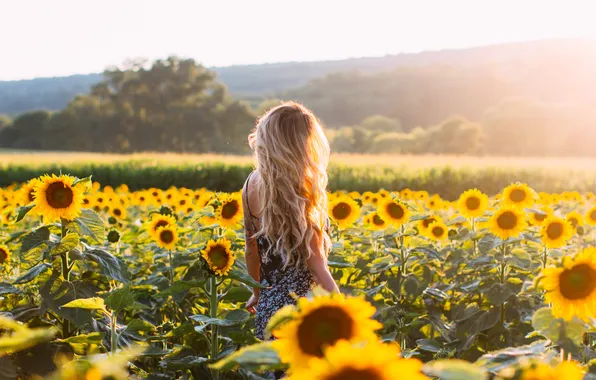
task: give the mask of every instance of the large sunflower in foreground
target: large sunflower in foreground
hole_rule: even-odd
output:
[[[567,221],[561,218],[555,216],[551,216],[543,222],[540,233],[542,241],[547,248],[560,248],[567,244],[567,242],[573,235],[574,230],[571,224]]]
[[[398,227],[404,224],[409,220],[410,216],[410,211],[405,204],[395,199],[389,197],[381,203],[378,207],[377,212],[379,216],[389,224],[395,227]]]
[[[591,247],[585,249],[573,258],[567,257],[564,258],[562,267],[544,269],[539,284],[545,291],[545,301],[552,304],[552,310],[553,316],[567,320],[571,320],[574,316],[584,320],[596,317],[596,248]]]
[[[522,380],[559,380],[563,379],[568,380],[580,380],[584,378],[585,371],[576,362],[568,361],[564,361],[553,367],[544,363],[535,363],[523,369],[520,378]]]
[[[503,205],[511,206],[521,208],[530,207],[535,203],[537,196],[533,189],[531,189],[528,185],[521,183],[516,183],[508,186],[503,190],[502,194],[501,201]]]
[[[76,177],[65,175],[55,176],[44,175],[35,186],[35,190],[33,196],[35,200],[35,206],[33,210],[36,214],[43,216],[44,220],[51,221],[59,219],[72,220],[76,218],[81,214],[81,210],[83,206],[84,190],[83,186],[73,186]]]
[[[330,296],[316,297],[312,299],[302,298],[298,301],[298,310],[293,319],[274,331],[273,335],[278,339],[272,343],[284,363],[289,363],[293,369],[308,368],[310,359],[323,357],[325,349],[334,345],[339,341],[344,340],[352,342],[361,342],[376,341],[377,337],[374,331],[382,327],[380,323],[371,319],[375,312],[375,308],[364,299],[347,297],[335,294]]]
[[[179,239],[179,236],[177,231],[176,226],[171,225],[169,226],[159,227],[156,232],[156,234],[154,238],[157,243],[159,247],[170,250],[174,249]]]
[[[518,237],[520,234],[527,226],[526,218],[523,212],[517,208],[509,206],[511,207],[503,207],[495,211],[495,212],[490,218],[488,222],[488,226],[492,234],[504,240],[514,237]]]
[[[335,345],[325,350],[325,357],[321,359],[312,359],[307,368],[297,370],[292,373],[288,380],[392,380],[399,379],[422,380],[428,378],[421,372],[423,364],[419,359],[403,359],[399,357],[400,350],[396,344],[385,344],[373,341],[354,345],[346,341],[340,341]]]
[[[204,250],[201,251],[203,257],[207,262],[211,271],[212,271],[217,275],[227,275],[235,261],[235,254],[231,249],[231,242],[224,238],[216,241],[210,240]]]
[[[330,202],[329,207],[329,215],[331,219],[335,221],[340,229],[345,229],[350,227],[357,221],[359,217],[361,212],[360,207],[356,201],[351,198],[347,196],[340,196]]]
[[[242,207],[241,196],[237,194],[230,194],[221,200],[221,203],[218,209],[217,216],[217,221],[219,225],[228,228],[236,228],[243,216],[243,212]]]
[[[11,253],[7,246],[5,245],[0,245],[0,265],[6,265],[9,263],[11,255]]]
[[[470,189],[461,194],[457,202],[458,209],[461,213],[468,218],[476,218],[482,216],[488,207],[488,196],[476,189]]]
[[[151,237],[155,240],[157,240],[157,230],[162,227],[172,226],[176,226],[176,220],[173,216],[161,214],[153,214],[152,218],[148,224],[148,231]]]

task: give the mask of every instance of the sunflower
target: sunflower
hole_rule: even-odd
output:
[[[583,227],[584,225],[584,219],[583,215],[575,211],[568,212],[565,218],[572,226],[575,230],[579,227]]]
[[[476,218],[482,216],[488,207],[488,196],[476,189],[470,189],[461,194],[457,202],[457,207],[462,214],[468,218]]]
[[[330,202],[329,207],[329,215],[331,219],[335,221],[340,229],[345,229],[352,226],[356,222],[360,216],[360,207],[357,202],[350,198],[346,196],[341,196]]]
[[[570,320],[575,316],[587,321],[590,318],[596,317],[596,248],[591,247],[585,249],[573,258],[565,257],[563,261],[563,266],[558,268],[545,268],[542,273],[539,284],[546,292],[545,297],[545,301],[552,304],[552,312],[554,317]]]
[[[342,379],[349,380],[353,379],[372,380],[388,380],[401,379],[422,380],[428,378],[421,372],[423,364],[419,359],[403,359],[399,357],[400,350],[396,344],[388,344],[372,341],[365,344],[359,344],[353,345],[346,341],[339,341],[337,344],[325,350],[325,355],[323,359],[317,358],[310,360],[308,368],[300,369],[291,373],[289,380],[337,380]]]
[[[227,275],[235,261],[235,253],[231,249],[231,242],[224,238],[223,238],[216,241],[210,240],[207,244],[204,250],[201,251],[203,257],[207,262],[211,271],[218,275]]]
[[[306,298],[299,299],[297,303],[297,310],[292,320],[284,324],[272,333],[277,339],[272,343],[283,363],[290,363],[293,369],[309,368],[309,359],[324,357],[324,349],[332,346],[341,340],[356,342],[376,341],[377,337],[374,331],[380,329],[382,325],[371,318],[375,313],[375,308],[363,299],[350,297],[346,298],[338,294],[327,296],[321,296],[310,299]]]
[[[406,188],[401,191],[400,190],[399,196],[400,198],[405,200],[409,200],[413,198],[414,194],[412,190]]]
[[[561,218],[555,216],[551,216],[546,219],[542,225],[541,232],[541,238],[546,247],[551,248],[558,248],[563,247],[572,236],[574,230],[571,224],[567,221]]]
[[[409,220],[410,216],[410,212],[406,205],[402,203],[398,200],[390,197],[380,204],[377,210],[379,217],[394,227],[398,227],[404,224]]]
[[[437,220],[432,222],[424,231],[425,235],[432,240],[437,241],[443,241],[447,239],[449,231],[448,227],[441,221]]]
[[[589,210],[587,212],[585,216],[585,220],[589,225],[596,226],[596,205]]]
[[[159,247],[170,250],[174,249],[179,239],[179,236],[175,225],[169,225],[167,226],[159,227],[155,234],[154,239],[157,243]]]
[[[34,193],[35,205],[34,212],[42,216],[49,221],[53,221],[59,219],[73,220],[80,215],[83,204],[84,191],[83,187],[73,185],[75,177],[65,175],[55,176],[44,175],[36,185]]]
[[[348,197],[349,195],[352,199],[356,200],[359,200],[361,196],[359,192],[355,191],[353,191],[348,194]]]
[[[506,206],[495,211],[495,213],[489,218],[488,225],[492,234],[504,240],[510,238],[519,236],[522,231],[527,227],[526,219],[524,213],[516,207]]]
[[[516,207],[521,208],[529,207],[533,205],[537,196],[534,191],[528,185],[521,183],[516,183],[508,186],[503,190],[501,199],[503,205]]]
[[[110,211],[110,215],[119,220],[121,220],[126,219],[127,215],[127,209],[117,204],[113,204],[110,208],[109,213]]]
[[[425,203],[425,205],[426,209],[430,210],[435,211],[439,210],[443,208],[443,200],[436,194],[427,199]]]
[[[0,245],[0,265],[6,265],[9,263],[11,255],[11,253],[7,246],[5,245]]]
[[[372,204],[371,200],[373,196],[373,193],[369,191],[367,191],[362,194],[361,199],[363,205]]]
[[[18,201],[23,205],[27,205],[34,202],[35,198],[35,187],[41,182],[37,179],[32,179],[21,188],[19,192]]]
[[[377,231],[384,230],[387,228],[388,224],[385,220],[380,217],[377,212],[373,212],[365,216],[364,220],[364,224],[368,224],[371,230],[375,230]]]
[[[219,207],[217,211],[217,220],[218,224],[224,227],[229,228],[235,228],[243,217],[243,213],[242,206],[241,196],[237,194],[230,194],[223,198]]]
[[[157,240],[157,230],[162,227],[172,226],[176,226],[176,220],[173,216],[160,214],[153,214],[151,221],[148,224],[148,230],[151,237],[155,240]]]
[[[535,363],[523,369],[521,373],[520,380],[558,380],[562,379],[569,380],[583,380],[585,371],[576,362],[570,361],[564,361],[553,367],[544,363]]]
[[[442,222],[442,219],[437,215],[433,216],[430,216],[418,222],[418,228],[419,232],[421,235],[425,235],[428,229],[431,224],[438,221]]]
[[[528,220],[530,225],[535,226],[542,226],[547,218],[548,218],[553,214],[553,210],[549,207],[543,206],[535,210],[531,210],[531,211],[528,216],[529,216]]]

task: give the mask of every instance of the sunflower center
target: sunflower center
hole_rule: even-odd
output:
[[[375,214],[372,220],[374,225],[381,226],[385,224],[384,220],[377,215],[378,214]]]
[[[518,203],[522,202],[526,199],[527,195],[525,191],[521,189],[513,189],[510,194],[510,198],[513,202]]]
[[[383,378],[376,369],[372,368],[356,369],[358,368],[345,367],[339,371],[328,376],[323,379],[328,380],[380,380]]]
[[[228,253],[225,248],[221,246],[214,246],[209,252],[209,257],[212,263],[212,265],[218,269],[224,269],[228,263],[229,259]]]
[[[116,208],[113,211],[114,215],[119,217],[122,216],[122,211],[120,209]]]
[[[579,220],[577,218],[573,217],[569,218],[568,220],[574,229],[575,228],[578,226],[579,222]]]
[[[2,264],[6,262],[8,257],[8,251],[7,253],[4,249],[0,249],[0,264]]]
[[[596,270],[588,264],[583,263],[574,266],[570,269],[565,269],[560,276],[560,289],[561,293],[566,299],[573,300],[583,299],[591,295],[596,288]]]
[[[393,218],[396,219],[400,219],[404,216],[405,212],[402,206],[401,205],[394,202],[388,204],[386,208],[387,213]]]
[[[436,221],[436,218],[432,217],[423,220],[422,225],[425,227],[423,228],[428,228],[431,223]]]
[[[223,219],[232,219],[237,213],[239,209],[239,205],[237,200],[233,200],[233,201],[228,202],[222,206],[222,208],[221,215]]]
[[[327,346],[333,345],[339,340],[344,339],[349,340],[352,336],[355,328],[353,319],[341,308],[333,306],[324,306],[313,311],[304,317],[303,321],[298,328],[298,342],[302,352],[312,356],[323,357],[323,349]]]
[[[350,205],[344,202],[340,202],[342,203],[339,203],[334,207],[332,211],[334,219],[339,220],[343,220],[347,218],[351,213],[352,209]]]
[[[161,227],[165,227],[169,225],[169,222],[165,220],[159,220],[155,225],[155,230],[159,229]]]
[[[444,231],[443,227],[439,226],[435,226],[432,228],[432,232],[433,236],[437,237],[438,238],[444,235]]]
[[[545,220],[547,216],[548,215],[544,214],[534,213],[534,217],[536,221],[541,222]]]
[[[466,199],[465,203],[468,210],[477,210],[480,206],[481,203],[479,198],[473,196]]]
[[[514,229],[517,225],[518,221],[518,217],[511,211],[506,211],[500,215],[497,219],[497,223],[499,227],[500,228],[505,230]]]
[[[185,199],[181,199],[183,200],[180,200],[179,204],[180,206],[184,206],[186,204],[186,200]]]
[[[72,189],[61,182],[54,182],[47,187],[46,194],[46,198],[48,203],[52,208],[57,209],[68,208],[72,204],[74,196]]]
[[[561,237],[563,233],[563,227],[562,223],[558,222],[554,222],[552,223],[551,223],[547,226],[546,233],[549,239],[553,239],[553,240],[557,239]]]
[[[160,232],[160,240],[166,244],[172,243],[174,239],[174,235],[172,231],[168,230],[164,230]]]

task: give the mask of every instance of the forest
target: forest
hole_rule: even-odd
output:
[[[38,150],[117,152],[159,151],[205,153],[246,153],[246,137],[260,113],[283,100],[297,100],[312,108],[325,126],[334,151],[353,153],[379,153],[556,156],[592,156],[596,154],[590,142],[596,140],[595,84],[596,42],[591,40],[553,40],[470,49],[310,63],[288,63],[209,68],[192,59],[171,57],[153,62],[132,60],[118,67],[109,67],[103,74],[0,83],[0,133],[0,148]],[[60,107],[66,96],[74,97]]]

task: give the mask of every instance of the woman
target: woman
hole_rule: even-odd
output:
[[[253,293],[246,306],[249,312],[256,313],[256,336],[263,340],[265,329],[272,315],[284,306],[295,303],[295,296],[304,297],[316,282],[331,293],[339,290],[327,266],[327,257],[331,243],[327,232],[328,220],[326,187],[328,182],[327,169],[330,151],[328,142],[322,129],[312,112],[300,104],[289,102],[273,108],[260,118],[254,131],[249,137],[249,142],[255,156],[257,169],[247,178],[243,192],[246,240],[246,261],[249,274],[265,288],[253,288]]]

